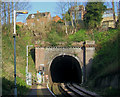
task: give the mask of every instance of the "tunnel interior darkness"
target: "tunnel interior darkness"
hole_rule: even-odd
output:
[[[68,55],[62,55],[60,56],[59,56],[53,59],[52,64],[51,62],[50,70],[52,81],[58,83],[65,83],[69,82],[76,83],[81,83],[82,79],[82,74],[81,70],[80,65],[76,58],[73,57]]]

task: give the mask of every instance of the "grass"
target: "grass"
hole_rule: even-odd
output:
[[[3,95],[9,95],[7,94],[13,95],[14,91],[14,42],[13,38],[12,33],[9,32],[9,28],[5,29],[3,29],[2,40],[2,57],[3,61],[2,59],[3,64],[2,67],[3,67],[2,74],[2,79],[3,81],[2,80],[3,87],[2,85],[3,90],[2,88]],[[29,89],[31,87],[26,85],[26,47],[27,45],[31,45],[32,44],[31,40],[32,42],[32,33],[28,32],[30,31],[25,31],[21,28],[17,28],[18,37],[17,35],[16,38],[16,71],[17,77],[16,77],[17,79],[18,95],[25,95]],[[37,75],[34,73],[36,72],[35,68],[35,64],[33,60],[31,55],[30,55],[31,53],[29,53],[29,72],[32,72],[33,76]],[[30,48],[29,51],[30,52]],[[8,85],[10,86],[7,86]]]
[[[47,38],[46,36],[45,41],[49,42],[51,46],[57,46],[58,45],[57,42],[67,42],[66,46],[69,46],[67,47],[71,46],[71,43],[74,42],[79,42],[87,40],[91,40],[91,36],[86,33],[88,31],[84,29],[80,29],[79,31],[73,34],[65,35],[60,35],[60,33],[57,33],[57,32],[53,30],[52,32],[47,33]]]
[[[111,35],[107,41],[106,40],[102,40],[100,44],[99,42],[100,47],[97,48],[96,54],[93,60],[93,65],[92,65],[93,67],[92,68],[93,72],[92,73],[99,76],[102,74],[104,75],[109,73],[109,74],[114,71],[114,72],[118,70],[119,66],[118,65],[118,50],[119,46],[118,43],[119,45],[118,39],[118,37],[119,39],[118,34],[114,33],[114,35]]]
[[[102,79],[102,80],[106,78],[111,76],[113,79],[115,75],[119,75],[120,71],[119,72],[120,66],[119,61],[118,59],[120,55],[119,50],[118,52],[118,48],[120,48],[119,41],[120,43],[120,33],[119,29],[114,29],[110,30],[104,33],[104,32],[97,33],[95,37],[97,45],[95,56],[94,55],[91,71],[89,74],[90,75],[87,82],[85,86],[87,85],[89,86],[89,90],[93,90],[97,92],[97,93],[106,97],[109,97],[111,94],[111,97],[115,96],[120,94],[118,91],[120,90],[120,87],[116,88],[114,88],[111,86],[106,86],[105,88],[101,88],[101,86],[99,85],[101,85],[99,80]],[[118,79],[120,80],[119,77]]]
[[[79,42],[87,40],[90,40],[92,38],[88,37],[90,36],[86,34],[86,30],[84,29],[82,29],[80,30],[74,34],[70,35],[69,36],[69,40],[73,41],[74,42]]]
[[[120,89],[115,89],[111,87],[107,87],[109,88],[105,88],[103,92],[102,90],[103,93],[101,94],[106,97],[116,97],[114,96],[118,97],[119,94],[120,96],[120,91],[119,93]]]
[[[14,93],[14,81],[8,80],[4,77],[2,79],[3,83],[2,84],[2,95],[6,96],[5,95],[7,96],[8,95],[13,95]],[[21,80],[19,77],[19,80],[20,80],[22,81],[20,83],[23,83],[23,84],[22,84],[17,83],[17,87],[18,93],[17,91],[18,95],[24,95],[25,95],[25,94],[29,89],[31,87],[27,86],[24,85],[23,81],[24,80]],[[23,90],[24,90],[24,91],[23,92]],[[17,79],[17,80],[18,80],[18,79]]]

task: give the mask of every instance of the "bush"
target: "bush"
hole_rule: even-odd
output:
[[[113,73],[118,73],[117,71],[118,67],[119,67],[117,63],[118,61],[118,48],[120,48],[120,46],[118,40],[120,37],[120,33],[118,31],[120,30],[109,30],[108,32],[102,33],[104,32],[97,33],[95,37],[97,37],[94,39],[96,39],[98,47],[97,48],[95,56],[93,60],[92,68],[91,72],[90,76],[91,74],[91,78],[92,78],[105,75]]]
[[[94,32],[95,42],[98,43],[105,43],[105,42],[109,41],[109,39],[113,36],[115,36],[118,30],[116,29],[110,29],[109,31],[99,32]]]
[[[78,42],[88,40],[86,39],[90,39],[86,33],[86,30],[82,29],[80,30],[74,34],[70,35],[69,34],[69,39],[74,42]]]
[[[3,95],[13,94],[14,87],[12,87],[14,83],[14,75],[13,77],[14,73],[14,40],[12,36],[14,35],[8,31],[10,30],[6,27],[8,26],[4,26],[3,30],[2,41],[3,45],[2,46],[2,62],[3,60],[2,69],[2,78],[3,82],[2,83],[4,87],[3,90]],[[25,34],[23,31],[23,29],[18,26],[17,27],[16,31],[19,36],[20,37],[16,36],[16,64],[17,74],[16,72],[17,76],[17,80],[18,94],[22,95],[26,93],[30,87],[29,88],[26,84],[26,73],[25,71],[26,67],[25,62],[26,64],[26,49],[25,49],[27,45],[31,45],[32,33],[29,33],[27,30]],[[33,61],[31,56],[27,56],[29,57],[29,71],[33,73],[31,74],[35,74],[35,68],[34,61]]]
[[[57,44],[57,42],[62,41],[62,38],[55,32],[51,32],[47,34],[47,38],[46,41],[48,41],[51,45],[52,46],[56,46]]]

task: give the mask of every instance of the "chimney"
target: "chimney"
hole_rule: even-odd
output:
[[[40,13],[38,10],[37,13]]]

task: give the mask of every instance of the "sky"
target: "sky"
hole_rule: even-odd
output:
[[[58,13],[57,10],[58,12],[57,7],[57,2],[31,2],[29,3],[31,7],[31,8],[28,9],[28,15],[19,15],[17,18],[17,23],[18,21],[21,22],[25,22],[26,19],[29,14],[37,13],[37,11],[42,12],[50,12],[51,13],[51,17],[53,17],[59,14]]]
[[[51,15],[54,16],[55,16],[56,11],[55,13],[56,7],[57,7],[56,2],[30,2],[30,3],[32,6],[32,10],[29,11],[30,14],[35,13],[36,13],[37,10],[41,12],[51,12]]]
[[[53,17],[57,15],[61,17],[59,13],[59,10],[57,6],[58,6],[57,3],[59,2],[29,2],[30,7],[31,6],[28,10],[28,14],[27,15],[23,14],[25,15],[20,15],[18,16],[16,21],[19,22],[25,22],[27,17],[28,17],[29,14],[33,14],[38,12],[36,11],[43,12],[50,12],[51,13],[51,17]],[[40,0],[36,0],[38,1]],[[67,1],[68,0],[66,0],[66,1]]]
[[[69,1],[74,2],[74,1],[81,2],[87,2],[88,0],[18,0],[21,2],[29,2],[27,1],[32,2],[59,2],[60,1],[65,2]],[[90,0],[88,1],[91,2],[112,2],[113,0]],[[17,2],[17,0],[2,0],[0,1],[11,2],[12,1],[13,2]],[[113,1],[118,2],[119,2],[119,0],[115,0]]]

